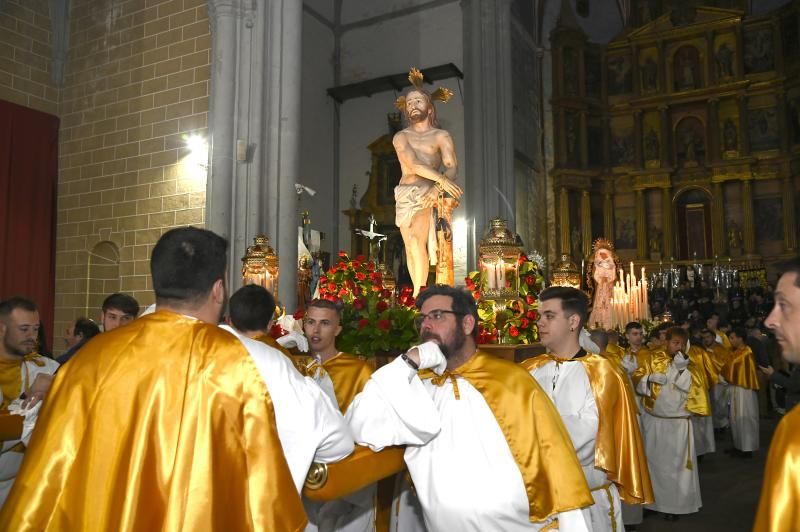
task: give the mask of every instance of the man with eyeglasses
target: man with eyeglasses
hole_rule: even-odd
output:
[[[652,502],[653,497],[646,457],[637,418],[637,409],[632,389],[621,367],[607,357],[585,351],[579,344],[580,332],[588,316],[588,298],[582,291],[569,287],[550,287],[541,292],[539,302],[539,337],[548,352],[522,363],[554,403],[565,424],[595,503],[583,510],[592,531],[624,530],[620,500],[634,506]]]
[[[561,530],[580,531],[589,529],[579,508],[592,504],[592,499],[566,431],[554,407],[537,383],[521,367],[477,349],[476,340],[478,319],[476,303],[469,293],[444,285],[434,285],[418,296],[420,344],[374,373],[361,394],[357,395],[346,414],[357,442],[378,449],[393,445],[407,445],[404,457],[429,530],[504,531],[539,530],[553,526],[556,518]]]
[[[57,362],[36,353],[40,319],[35,303],[23,297],[12,297],[0,303],[0,378],[0,410],[7,410],[14,415],[7,418],[11,423],[0,435],[0,496],[0,508],[5,502],[21,464],[41,406],[40,401],[49,390],[53,375],[60,366]]]

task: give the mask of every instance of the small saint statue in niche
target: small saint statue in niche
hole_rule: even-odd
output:
[[[697,52],[692,46],[687,46],[682,49],[676,60],[676,90],[690,90],[698,88],[697,63]]]
[[[643,93],[652,92],[657,90],[658,80],[658,66],[652,57],[648,57],[641,66],[641,77]]]
[[[721,79],[733,77],[733,50],[729,47],[727,43],[723,43],[717,50],[715,57],[718,77]]]
[[[730,118],[725,119],[723,135],[724,139],[724,148],[726,152],[738,151],[738,135],[736,127],[732,119]]]
[[[694,132],[691,128],[686,131],[684,138],[685,154],[686,166],[693,166],[697,164],[696,155],[696,146],[695,144],[696,140]]]
[[[654,130],[650,129],[645,138],[645,156],[647,161],[652,161],[660,159],[660,145],[658,137]]]
[[[729,250],[738,250],[741,245],[742,237],[742,233],[737,224],[734,220],[730,220],[728,227],[728,240]]]
[[[649,250],[651,255],[651,259],[660,258],[661,248],[662,233],[656,226],[652,226],[649,233]]]

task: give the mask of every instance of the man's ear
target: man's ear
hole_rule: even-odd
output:
[[[225,284],[224,279],[220,278],[215,281],[212,288],[211,294],[214,302],[218,304],[224,304],[226,296]]]
[[[462,322],[462,327],[464,334],[468,336],[472,334],[474,330],[477,325],[476,321],[473,315],[468,314],[463,317]]]
[[[568,318],[570,324],[570,328],[573,332],[580,329],[580,316],[576,313],[571,314]]]

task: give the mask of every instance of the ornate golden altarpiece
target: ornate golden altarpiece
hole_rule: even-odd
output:
[[[571,254],[576,262],[589,255],[592,241],[600,235],[613,239],[622,257],[644,264],[670,260],[710,262],[717,255],[755,266],[797,253],[797,216],[795,210],[800,159],[800,9],[796,1],[765,15],[753,16],[747,11],[749,2],[734,0],[696,2],[709,5],[693,7],[686,1],[638,0],[628,27],[606,46],[589,43],[567,1],[551,37],[553,53],[553,115],[555,163],[552,171],[557,213],[559,251]]]

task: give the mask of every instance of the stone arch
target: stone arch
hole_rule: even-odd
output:
[[[88,253],[88,264],[86,288],[86,305],[87,313],[93,317],[97,315],[104,299],[110,294],[120,291],[121,284],[120,277],[120,256],[119,247],[113,242],[106,239],[95,244]]]

